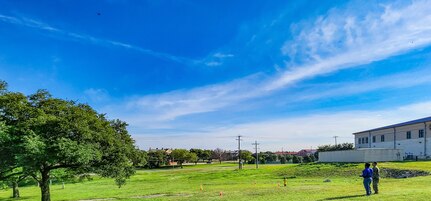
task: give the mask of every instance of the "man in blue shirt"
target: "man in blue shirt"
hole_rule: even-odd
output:
[[[370,186],[372,181],[373,171],[370,167],[370,163],[365,163],[365,168],[362,172],[361,178],[362,177],[364,178],[363,183],[366,191],[366,195],[368,196],[371,195],[371,188]]]

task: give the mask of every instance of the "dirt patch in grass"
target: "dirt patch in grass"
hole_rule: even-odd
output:
[[[274,171],[275,174],[279,177],[285,177],[289,178],[304,177],[350,177],[358,175],[362,171],[358,164],[344,163],[308,163],[306,164],[299,164],[295,166],[291,166]]]
[[[159,197],[163,197],[167,196],[172,197],[187,197],[192,196],[189,194],[152,194],[150,195],[135,196],[131,197],[128,198],[137,199],[150,199]],[[118,200],[122,200],[119,198],[101,198],[97,199],[92,199],[78,200],[81,201],[101,201]]]
[[[153,194],[151,195],[139,196],[129,197],[132,198],[144,198],[142,199],[148,198],[146,199],[153,198],[162,197],[166,196],[173,197],[188,197],[192,195],[186,194]]]
[[[408,178],[420,176],[426,176],[430,175],[430,173],[426,171],[418,170],[409,170],[397,169],[385,168],[381,168],[381,172],[383,177],[392,178]]]

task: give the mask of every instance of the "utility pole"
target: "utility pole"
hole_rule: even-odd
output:
[[[335,146],[337,146],[337,138],[340,136],[333,136],[333,137],[335,140]]]
[[[239,164],[239,169],[242,169],[241,152],[241,145],[240,141],[241,143],[241,137],[243,136],[239,135],[238,135],[236,140],[238,140],[238,157],[239,161],[238,166]]]
[[[256,140],[254,144],[253,142],[252,145],[255,145],[255,150],[256,160],[255,158],[256,169],[258,169],[258,160],[259,162],[258,153],[258,148],[259,142],[258,144]]]

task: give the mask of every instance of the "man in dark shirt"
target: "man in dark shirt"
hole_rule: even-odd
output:
[[[373,165],[372,171],[373,169],[373,174],[372,178],[373,188],[375,194],[378,194],[378,187],[380,176],[380,171],[378,167],[377,166],[377,162],[373,162],[372,167]]]
[[[370,167],[370,163],[365,163],[365,168],[362,172],[361,178],[362,177],[364,178],[363,183],[366,191],[366,195],[368,196],[371,195],[371,187],[370,187],[372,180],[373,175],[373,171]]]

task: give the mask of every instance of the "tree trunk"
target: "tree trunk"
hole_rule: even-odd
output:
[[[18,182],[14,181],[12,184],[13,190],[13,198],[19,198],[20,196],[18,185]]]
[[[41,195],[41,201],[51,201],[50,198],[50,190],[49,181],[50,179],[49,170],[43,170],[42,172],[41,170],[42,178],[42,179],[40,183]]]

